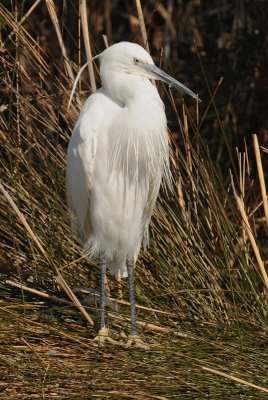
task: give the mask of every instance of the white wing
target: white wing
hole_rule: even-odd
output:
[[[67,199],[71,214],[71,218],[73,229],[78,232],[84,242],[91,232],[90,211],[90,194],[93,182],[93,176],[97,146],[100,122],[103,117],[102,101],[100,99],[103,95],[101,89],[89,97],[82,109],[74,129],[68,146],[67,157],[66,185],[67,191]]]

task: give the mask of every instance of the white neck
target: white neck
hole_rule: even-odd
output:
[[[160,98],[156,89],[152,84],[149,79],[138,76],[140,75],[129,74],[125,72],[116,72],[112,73],[109,71],[102,71],[101,77],[103,85],[108,95],[122,107],[129,106],[134,102],[138,100],[141,101],[142,97],[150,96],[151,99],[152,97]]]

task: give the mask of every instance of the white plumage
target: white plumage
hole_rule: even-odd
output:
[[[193,92],[155,66],[151,56],[139,45],[125,42],[121,42],[110,47],[99,55],[101,61],[100,74],[103,86],[88,98],[79,115],[68,146],[66,178],[68,201],[71,210],[73,227],[79,234],[90,257],[99,258],[101,270],[100,289],[100,329],[96,339],[102,344],[105,340],[114,342],[109,336],[105,324],[105,279],[106,267],[116,276],[129,276],[131,315],[131,333],[127,344],[147,348],[138,337],[135,303],[133,270],[143,239],[146,246],[148,242],[148,227],[159,190],[162,178],[169,186],[171,181],[169,165],[169,150],[166,118],[163,104],[155,87],[149,79],[158,79],[197,98]]]
[[[122,276],[127,276],[125,261],[128,253],[133,253],[136,261],[143,237],[147,238],[147,229],[158,193],[162,175],[170,181],[167,127],[164,106],[155,87],[143,74],[135,74],[134,56],[142,62],[154,65],[151,56],[139,45],[123,42],[109,48],[102,53],[100,72],[103,87],[89,97],[82,109],[74,129],[68,148],[67,175],[67,184],[69,203],[73,216],[73,225],[82,238],[86,251],[95,258],[104,251],[111,274]],[[133,73],[128,72],[133,68]]]

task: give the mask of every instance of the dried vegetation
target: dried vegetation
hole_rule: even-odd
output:
[[[265,8],[262,1],[236,2],[212,1],[209,6],[196,1],[142,2],[106,1],[79,2],[59,2],[38,0],[29,2],[4,1],[0,4],[1,38],[1,59],[0,70],[1,92],[0,117],[1,153],[0,214],[1,218],[0,291],[0,391],[2,399],[89,399],[231,399],[265,398],[267,394],[267,301],[268,295],[267,258],[268,208],[265,175],[267,160],[267,116],[264,89],[267,77],[265,71]],[[132,351],[114,347],[97,348],[92,341],[95,333],[89,322],[96,319],[94,301],[82,307],[71,287],[97,287],[98,267],[87,261],[69,227],[64,185],[66,147],[80,106],[98,81],[98,65],[92,65],[82,81],[70,112],[67,106],[74,78],[86,55],[96,54],[108,44],[124,39],[144,43],[148,35],[151,53],[175,76],[198,93],[203,101],[198,110],[192,100],[181,101],[179,94],[159,87],[165,102],[170,123],[171,159],[174,178],[174,193],[162,192],[152,223],[150,252],[141,254],[137,268],[137,294],[141,332],[151,347],[150,352]],[[128,306],[121,303],[119,311],[109,310],[110,328],[114,334],[127,327]],[[117,283],[110,281],[111,296],[116,297]],[[126,300],[127,292],[124,282],[122,288]]]

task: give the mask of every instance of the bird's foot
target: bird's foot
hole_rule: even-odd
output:
[[[129,348],[133,347],[142,349],[147,350],[151,349],[150,348],[147,344],[143,342],[141,338],[137,335],[129,335],[128,338],[127,342],[125,346],[128,348]]]
[[[125,341],[126,341],[128,337],[125,333],[124,331],[121,331],[115,335],[116,340]]]
[[[93,340],[93,341],[98,343],[99,346],[103,346],[106,343],[110,343],[110,344],[122,346],[123,344],[123,342],[115,340],[110,337],[108,333],[108,329],[107,328],[103,328],[101,329],[100,329],[97,335]]]

